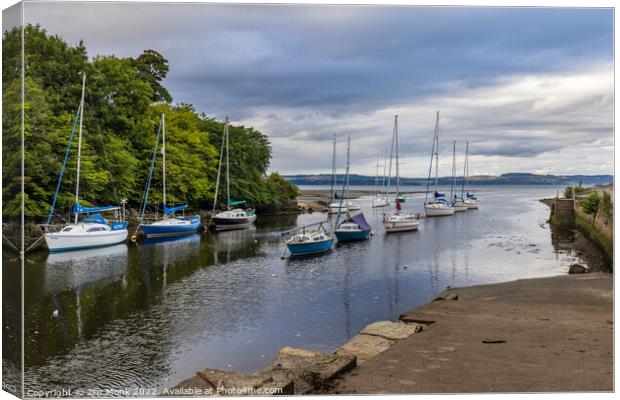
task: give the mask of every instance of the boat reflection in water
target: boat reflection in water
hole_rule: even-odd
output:
[[[49,294],[54,304],[53,316],[58,319],[67,329],[69,322],[75,317],[78,341],[83,337],[84,323],[82,316],[82,295],[88,289],[106,283],[125,279],[125,275],[128,265],[128,249],[125,243],[102,248],[81,250],[64,253],[52,253],[48,255],[45,264],[45,292]],[[72,295],[67,298],[66,292],[75,292],[75,303],[69,300]],[[65,315],[66,313],[73,314],[73,308],[75,315]]]
[[[148,255],[149,262],[155,264],[152,260],[158,260],[158,263],[161,263],[163,284],[165,287],[167,284],[167,273],[168,269],[177,265],[184,264],[195,258],[199,258],[201,235],[197,233],[187,236],[161,237],[146,237],[139,247],[140,252]]]
[[[105,282],[121,279],[127,269],[128,261],[128,249],[125,243],[106,247],[74,251],[70,252],[49,254],[45,263],[46,270],[45,275],[45,291],[51,294],[73,290],[79,290]]]

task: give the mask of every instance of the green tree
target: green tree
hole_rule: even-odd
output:
[[[170,103],[172,101],[172,97],[166,88],[161,85],[161,81],[166,77],[169,70],[168,61],[161,54],[156,51],[151,49],[146,49],[141,55],[136,58],[135,63],[136,68],[141,76],[141,79],[149,83],[153,90],[152,101],[156,102],[161,101]]]
[[[569,186],[564,189],[564,198],[571,199],[572,199],[573,195],[573,190],[572,186]]]
[[[598,192],[594,191],[593,190],[586,198],[582,200],[581,205],[582,210],[586,213],[589,214],[594,214],[597,212],[599,204],[600,198]]]

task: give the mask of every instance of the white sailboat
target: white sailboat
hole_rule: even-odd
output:
[[[252,226],[257,217],[255,211],[249,208],[243,209],[238,207],[234,208],[232,207],[245,204],[245,200],[232,201],[230,194],[230,174],[229,151],[229,138],[228,117],[225,121],[221,152],[214,200],[212,224],[216,230],[242,229]],[[226,171],[227,193],[227,210],[216,213],[217,202],[222,163],[224,152],[226,150]]]
[[[404,212],[401,211],[401,202],[399,169],[398,146],[399,148],[398,131],[398,117],[396,114],[394,121],[394,126],[391,149],[390,156],[390,164],[388,176],[388,187],[387,191],[389,199],[389,187],[392,163],[392,156],[395,155],[396,177],[396,182],[395,205],[396,209],[394,214],[390,215],[384,214],[383,223],[387,233],[407,231],[417,230],[420,223],[415,215]]]
[[[387,156],[387,152],[385,152],[384,155],[383,174],[381,184],[381,189],[379,190],[378,182],[379,176],[379,156],[377,159],[377,166],[375,184],[375,194],[372,200],[372,207],[375,208],[384,207],[389,204],[386,193],[384,195],[386,172]]]
[[[466,142],[465,164],[464,169],[464,178],[462,186],[461,197],[463,197],[465,190],[465,186],[467,186],[466,197],[464,201],[468,208],[469,209],[478,209],[480,204],[480,200],[473,194],[469,192],[469,170],[468,147],[468,142]]]
[[[450,196],[452,200],[451,203],[452,206],[455,210],[455,212],[462,212],[467,211],[468,207],[465,202],[462,198],[457,197],[456,190],[456,158],[455,156],[456,142],[454,139],[453,144],[453,149],[452,172],[451,194]]]
[[[330,201],[328,205],[329,211],[332,214],[345,213],[349,211],[346,202],[341,202],[340,200],[334,201],[335,199],[334,193],[336,181],[336,136],[334,133],[333,140],[332,168],[332,178],[330,192]]]
[[[455,214],[455,208],[451,206],[446,199],[443,193],[438,192],[438,176],[439,144],[439,111],[436,112],[436,120],[433,143],[431,155],[431,159],[429,169],[429,174],[427,182],[427,186],[425,202],[425,210],[427,217],[444,216],[449,216]],[[435,158],[435,184],[433,197],[433,201],[428,201],[429,184],[430,182],[433,163],[433,158]]]
[[[79,204],[80,169],[81,161],[82,131],[86,75],[83,73],[81,100],[79,108],[79,125],[77,159],[75,204],[72,209],[74,223],[68,223],[58,232],[46,232],[44,236],[48,249],[52,252],[66,251],[112,245],[120,243],[127,239],[128,234],[127,223],[124,219],[124,200],[121,206],[86,207]],[[56,200],[62,179],[73,136],[73,131],[69,143],[62,170],[59,179],[56,192],[46,227],[47,228],[52,217]],[[110,223],[99,213],[113,210],[118,217],[116,221]],[[79,222],[79,214],[87,215]]]

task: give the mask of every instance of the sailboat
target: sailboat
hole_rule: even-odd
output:
[[[329,209],[329,213],[334,214],[342,213],[348,211],[347,204],[340,201],[334,201],[338,195],[334,196],[335,192],[336,176],[336,136],[334,133],[333,140],[332,168],[332,178],[330,192],[330,199],[328,207]]]
[[[201,219],[199,215],[194,215],[188,219],[182,216],[175,216],[176,212],[181,211],[187,208],[186,204],[169,207],[167,203],[166,180],[166,153],[165,114],[162,113],[149,173],[143,204],[141,208],[139,217],[141,222],[140,227],[147,238],[173,236],[177,236],[193,234],[197,232],[201,225]],[[163,218],[152,223],[148,224],[143,223],[146,209],[148,202],[148,195],[154,166],[156,157],[160,131],[162,139],[162,148],[161,146],[162,160]]]
[[[468,146],[468,142],[466,142],[465,164],[464,169],[464,179],[462,184],[461,195],[462,198],[465,191],[465,185],[467,185],[466,199],[464,201],[468,208],[469,209],[479,209],[480,200],[473,194],[469,192],[469,169]]]
[[[456,146],[456,142],[454,139],[453,144],[453,151],[452,170],[452,174],[451,193],[450,198],[451,196],[451,204],[455,211],[456,212],[462,212],[467,211],[468,207],[465,202],[462,198],[457,197],[456,190],[456,159],[455,154]]]
[[[436,112],[436,121],[434,133],[430,164],[429,169],[429,173],[427,181],[427,185],[425,201],[425,209],[427,217],[440,216],[449,216],[455,214],[455,208],[451,206],[445,198],[445,194],[438,192],[438,171],[439,149],[439,111]],[[429,186],[431,177],[431,173],[433,165],[433,158],[435,158],[435,184],[433,197],[434,197],[433,201],[428,201]]]
[[[391,176],[392,156],[395,155],[396,175],[396,183],[395,204],[396,210],[393,215],[384,214],[383,223],[387,233],[394,232],[409,231],[418,229],[420,222],[414,215],[407,213],[401,212],[401,204],[400,183],[398,149],[399,145],[398,134],[398,117],[396,114],[394,121],[394,125],[390,157],[390,163],[388,177],[388,187],[387,191],[389,199],[389,177]]]
[[[368,238],[372,229],[365,219],[363,212],[352,216],[348,211],[345,213],[346,218],[343,222],[339,224],[342,213],[339,213],[336,219],[334,233],[339,242],[350,241],[363,240]],[[340,202],[343,202],[347,194],[349,182],[350,156],[350,137],[347,138],[347,164],[344,183],[343,184],[342,193]]]
[[[372,208],[384,207],[389,204],[387,196],[384,192],[385,185],[387,157],[387,151],[384,155],[383,174],[381,184],[381,189],[379,190],[378,182],[379,176],[379,158],[377,158],[377,167],[375,183],[375,194],[372,201]]]
[[[86,207],[79,204],[80,171],[81,161],[82,132],[86,76],[83,72],[81,99],[78,111],[79,115],[79,123],[75,201],[71,211],[74,216],[74,223],[68,223],[58,232],[48,232],[43,235],[50,252],[57,252],[113,245],[123,242],[128,237],[127,223],[124,219],[124,201],[120,203],[123,207],[115,206]],[[48,219],[45,229],[49,227],[65,168],[75,130],[75,122],[71,135]],[[118,220],[109,223],[99,212],[112,211],[117,212],[121,210]],[[80,214],[87,215],[79,222]],[[78,115],[76,115],[76,123]]]
[[[290,253],[294,256],[307,255],[321,253],[328,251],[332,248],[334,238],[332,234],[326,230],[322,222],[314,225],[318,225],[318,229],[309,229],[312,225],[301,227],[288,232],[284,232],[283,235],[293,233],[292,235],[285,243]]]
[[[334,133],[333,146],[332,169],[332,180],[330,193],[329,212],[333,214],[343,213],[349,211],[354,211],[362,209],[359,201],[352,199],[344,199],[344,202],[338,201],[333,201],[338,199],[337,193],[335,193],[336,175],[336,136]]]
[[[228,117],[225,120],[220,157],[214,202],[212,214],[214,214],[211,222],[216,230],[242,229],[249,227],[253,224],[257,217],[254,210],[248,208],[244,209],[237,207],[245,204],[245,200],[232,201],[230,194],[230,174],[229,151],[229,138]],[[224,151],[226,151],[226,175],[227,199],[226,210],[218,213],[216,213],[221,170]]]

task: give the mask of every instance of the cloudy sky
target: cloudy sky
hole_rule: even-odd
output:
[[[460,163],[466,139],[470,144],[470,163],[473,174],[499,174],[507,172],[528,172],[561,174],[613,172],[613,15],[611,9],[488,8],[388,6],[224,5],[183,4],[26,2],[25,21],[39,24],[73,44],[83,39],[90,55],[136,56],[149,47],[158,51],[170,61],[170,72],[165,82],[176,102],[190,103],[216,119],[228,116],[235,122],[255,126],[271,138],[273,149],[272,169],[286,174],[324,172],[331,170],[331,137],[335,132],[339,139],[339,159],[343,164],[346,135],[352,136],[352,172],[374,174],[376,158],[390,145],[394,115],[398,114],[403,176],[426,176],[436,111],[440,110],[441,174],[450,174],[452,140],[457,140],[457,158]]]

